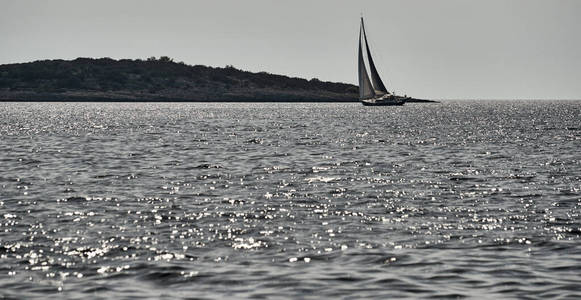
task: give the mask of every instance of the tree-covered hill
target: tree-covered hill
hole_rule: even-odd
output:
[[[357,101],[358,88],[351,84],[324,82],[314,79],[308,80],[260,72],[254,73],[240,70],[230,66],[223,68],[216,68],[199,65],[192,66],[174,62],[169,57],[152,58],[145,60],[116,60],[108,58],[95,59],[89,58],[79,58],[71,61],[61,60],[45,60],[28,63],[0,65],[0,100],[75,101]]]

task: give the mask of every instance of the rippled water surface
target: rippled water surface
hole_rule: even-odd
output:
[[[439,104],[407,104],[402,107],[364,107],[359,104],[311,104],[65,103],[0,103],[0,298],[95,298],[112,299],[135,298],[457,298],[581,298],[581,101],[446,101]]]

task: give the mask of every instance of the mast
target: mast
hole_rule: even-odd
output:
[[[374,89],[381,92],[385,94],[389,93],[386,88],[379,75],[374,64],[369,47],[366,34],[365,31],[363,19],[361,16],[361,26],[365,43],[365,44],[369,66],[371,74],[371,78]]]
[[[367,99],[375,97],[375,91],[371,82],[368,75],[365,65],[362,50],[362,39],[363,23],[361,23],[359,39],[358,62],[359,91],[359,96],[360,100],[363,99]]]

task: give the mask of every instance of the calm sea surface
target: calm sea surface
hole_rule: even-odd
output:
[[[407,104],[402,107],[364,107],[359,104],[285,104],[263,103],[248,104],[130,103],[0,103],[0,298],[146,299],[175,298],[471,298],[581,299],[581,101],[446,101],[439,104]]]

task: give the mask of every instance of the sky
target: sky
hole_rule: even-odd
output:
[[[261,71],[304,78],[357,84],[357,51],[360,15],[364,16],[371,50],[378,70],[389,90],[419,98],[438,99],[581,99],[581,0],[299,0],[287,1],[265,0],[163,0],[102,0],[96,1],[74,0],[0,0],[0,64],[19,63],[47,59],[73,59],[78,57],[145,58],[164,55],[185,63],[223,67],[227,65],[254,72]]]

